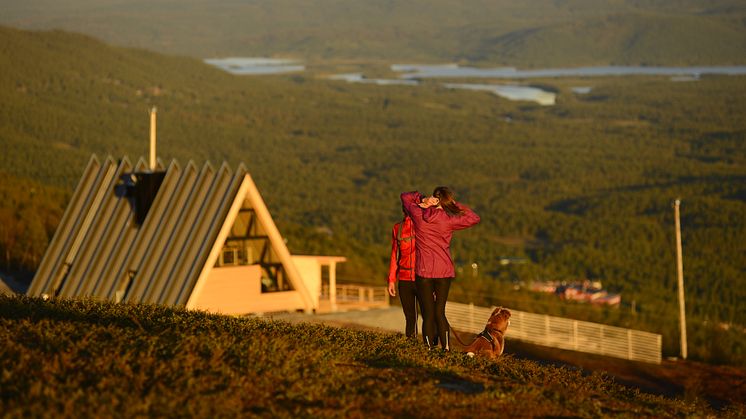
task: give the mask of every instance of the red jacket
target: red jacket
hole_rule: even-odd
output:
[[[450,216],[442,209],[435,207],[423,209],[418,206],[422,199],[422,195],[418,192],[406,192],[401,194],[401,200],[407,214],[411,216],[414,227],[414,231],[417,238],[415,271],[418,276],[428,278],[455,278],[455,271],[450,252],[450,243],[453,231],[468,228],[480,222],[480,217],[469,208],[457,203],[464,213],[458,216]]]
[[[392,247],[388,277],[388,282],[395,282],[397,279],[403,281],[415,281],[414,269],[415,265],[415,239],[411,219],[408,215],[403,221],[394,225],[392,231]]]

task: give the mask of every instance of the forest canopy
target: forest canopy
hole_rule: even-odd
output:
[[[663,333],[667,353],[678,346],[675,256],[672,201],[681,198],[686,288],[694,338],[702,343],[695,356],[719,362],[745,362],[743,328],[746,323],[746,224],[746,79],[741,76],[704,76],[693,82],[673,82],[667,77],[636,77],[540,80],[559,94],[555,107],[504,100],[488,93],[451,90],[426,80],[417,86],[385,86],[346,84],[313,72],[255,78],[232,76],[193,59],[109,46],[86,36],[61,32],[31,32],[0,27],[0,167],[4,168],[0,191],[0,246],[3,268],[34,270],[90,154],[137,157],[147,154],[148,108],[158,106],[159,158],[246,164],[293,253],[344,255],[350,261],[340,266],[339,281],[384,283],[391,225],[400,219],[399,192],[416,189],[428,194],[436,185],[447,184],[483,218],[480,226],[457,235],[451,251],[459,271],[452,295],[456,301],[506,305],[517,309],[569,315]],[[619,310],[580,309],[514,291],[534,280],[583,280],[600,280],[609,291],[622,293],[623,305]],[[525,258],[526,265],[501,265],[502,257]],[[589,94],[574,93],[574,86],[591,86]],[[478,274],[466,268],[477,262]]]

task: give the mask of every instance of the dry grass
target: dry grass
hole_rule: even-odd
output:
[[[337,328],[307,323],[298,324],[249,318],[236,318],[155,306],[114,304],[69,300],[45,301],[23,297],[0,296],[0,390],[0,409],[4,417],[125,417],[142,416],[235,417],[250,416],[273,417],[520,417],[553,416],[597,417],[668,417],[743,416],[743,407],[717,412],[700,403],[647,395],[617,384],[604,375],[584,376],[579,372],[506,356],[496,362],[470,358],[458,353],[431,352],[400,335]]]

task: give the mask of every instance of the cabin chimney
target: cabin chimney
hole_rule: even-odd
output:
[[[138,225],[143,223],[165,177],[166,171],[157,171],[156,140],[156,107],[150,108],[150,142],[148,170],[140,172],[133,173],[132,182],[130,188],[129,196],[134,197],[135,217],[135,221]]]

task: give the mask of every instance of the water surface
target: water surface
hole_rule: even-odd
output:
[[[464,67],[454,64],[433,65],[405,64],[396,64],[391,66],[391,70],[403,74],[399,77],[406,79],[431,78],[535,78],[558,77],[585,77],[618,76],[652,75],[667,76],[687,76],[696,78],[704,74],[721,75],[746,75],[746,66],[710,66],[688,67],[658,67],[636,66],[610,66],[588,67],[524,70],[520,70],[512,67],[484,68]]]
[[[236,75],[263,75],[280,74],[305,71],[305,66],[294,60],[286,59],[278,59],[258,57],[230,57],[224,58],[205,59],[204,62]]]
[[[457,83],[445,83],[444,86],[453,89],[461,89],[483,91],[489,91],[501,97],[511,100],[517,100],[532,101],[544,106],[550,106],[555,104],[556,98],[556,94],[551,92],[546,91],[536,87],[515,85],[481,84]]]
[[[341,74],[330,76],[329,79],[336,80],[343,80],[352,83],[374,84],[379,85],[400,85],[415,86],[419,84],[419,82],[415,80],[395,79],[370,79],[359,73],[347,73],[345,74]]]

